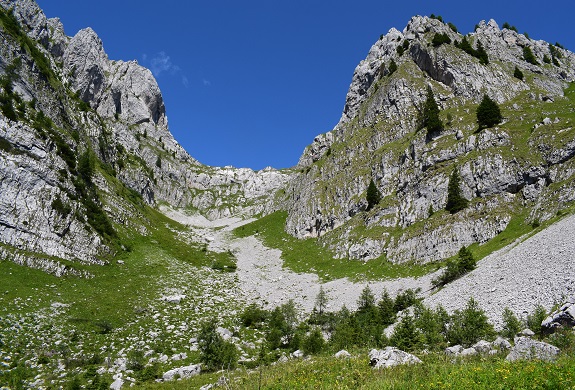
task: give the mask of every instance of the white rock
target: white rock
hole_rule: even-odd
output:
[[[199,364],[191,365],[177,368],[170,370],[163,374],[163,380],[168,381],[174,380],[177,376],[182,379],[186,379],[200,374],[201,368]]]
[[[334,357],[339,358],[347,358],[351,357],[351,354],[345,350],[341,350],[335,354]]]
[[[124,381],[120,378],[116,378],[113,383],[110,385],[110,389],[113,390],[120,390],[124,383]]]
[[[514,341],[515,344],[506,359],[507,361],[526,360],[537,359],[547,361],[554,361],[559,353],[561,351],[556,347],[547,343],[534,340],[528,337],[516,337]]]
[[[291,355],[292,357],[297,358],[302,358],[304,356],[304,352],[298,349],[299,350],[294,351]]]
[[[383,350],[371,350],[369,354],[370,361],[370,365],[375,368],[382,368],[392,367],[397,365],[410,364],[418,364],[423,362],[420,359],[413,355],[406,352],[400,350],[394,347],[387,347]]]

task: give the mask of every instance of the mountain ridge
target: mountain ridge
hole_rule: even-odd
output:
[[[288,201],[287,231],[297,237],[316,237],[343,258],[369,259],[384,256],[393,262],[438,260],[454,255],[461,246],[486,242],[504,230],[516,211],[507,210],[494,218],[472,218],[470,224],[455,215],[447,218],[456,231],[428,215],[444,208],[447,192],[448,164],[461,165],[464,197],[484,203],[471,205],[481,214],[490,215],[495,204],[514,203],[506,194],[515,198],[517,193],[528,202],[545,203],[540,197],[551,181],[568,179],[555,174],[557,160],[541,153],[554,136],[548,132],[542,134],[541,125],[569,130],[572,119],[567,114],[561,119],[553,115],[557,112],[567,113],[571,103],[564,91],[574,79],[574,54],[541,41],[534,41],[509,29],[500,30],[494,21],[478,23],[476,32],[463,36],[440,20],[418,16],[412,18],[403,32],[393,29],[374,44],[367,57],[356,67],[341,120],[331,132],[318,136],[303,154],[298,166],[302,172],[292,180],[288,191],[298,195]],[[504,106],[504,122],[494,128],[477,131],[474,112],[481,97],[487,93]],[[425,134],[419,120],[428,85],[432,89],[442,112],[445,130],[437,134]],[[367,205],[364,192],[373,178],[384,200],[375,211],[365,213]],[[453,43],[465,38],[475,47],[481,41],[490,61],[485,64]],[[529,47],[538,59],[538,66],[523,59],[523,47]],[[435,228],[409,233],[410,227],[428,221]],[[548,219],[553,213],[531,212],[529,221]],[[446,35],[451,43],[434,46],[432,41],[436,35]],[[516,65],[527,74],[524,80],[517,79],[512,73]],[[566,146],[558,154],[570,156],[570,146]],[[534,112],[544,112],[552,118],[535,117]],[[515,156],[506,153],[509,149],[518,150]],[[390,71],[392,60],[398,69]],[[531,131],[539,133],[536,141]],[[560,65],[551,64],[551,57]],[[470,214],[470,209],[458,215]]]

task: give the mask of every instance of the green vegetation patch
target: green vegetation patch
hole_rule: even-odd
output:
[[[251,389],[410,389],[566,389],[575,387],[575,356],[564,356],[554,363],[535,361],[506,362],[502,357],[476,357],[453,364],[449,358],[441,355],[428,355],[423,357],[424,363],[419,365],[401,366],[386,369],[374,370],[369,366],[367,354],[364,350],[361,355],[355,355],[349,359],[337,359],[327,356],[321,356],[308,360],[298,360],[265,368],[261,371],[238,371],[228,374],[235,388]],[[195,388],[209,382],[202,376],[196,378],[164,384],[146,384],[142,389],[184,389]]]

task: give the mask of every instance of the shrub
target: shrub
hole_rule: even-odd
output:
[[[453,32],[458,33],[458,29],[457,28],[453,23],[449,22],[450,23],[447,23],[450,28]]]
[[[398,293],[395,299],[394,306],[395,311],[398,312],[403,310],[415,304],[418,300],[415,289],[408,289],[403,292]]]
[[[156,163],[155,162],[156,167],[161,168],[162,166],[162,161],[160,156],[157,156]]]
[[[557,57],[553,56],[552,58],[552,62],[555,66],[560,67],[561,65],[557,59]]]
[[[63,217],[65,217],[70,214],[72,210],[71,206],[66,203],[62,201],[61,197],[58,195],[56,195],[51,204],[51,207]]]
[[[113,325],[107,320],[100,320],[95,322],[95,325],[99,328],[98,333],[103,334],[109,334],[113,329]]]
[[[481,102],[476,111],[477,122],[480,129],[492,127],[500,123],[503,119],[500,109],[496,102],[491,99],[485,94]]]
[[[462,196],[462,192],[460,186],[460,177],[459,172],[456,167],[452,172],[448,184],[448,193],[446,206],[446,210],[453,214],[454,214],[464,209],[468,206],[468,200]]]
[[[521,322],[509,308],[506,306],[502,314],[503,322],[503,326],[500,335],[508,339],[513,339],[517,333],[520,333],[522,325]]]
[[[291,300],[287,303],[275,308],[269,315],[268,324],[268,330],[266,334],[266,340],[271,349],[279,348],[284,346],[283,341],[289,347],[294,337],[298,319],[298,312],[294,302]]]
[[[477,43],[477,48],[475,51],[475,57],[477,57],[480,61],[480,63],[484,65],[488,65],[489,63],[488,55],[483,46],[480,40]]]
[[[91,178],[92,177],[95,165],[95,162],[89,149],[85,151],[85,152],[81,154],[78,160],[78,172],[79,176],[83,179],[86,184],[91,185],[92,181]]]
[[[561,59],[563,56],[562,52],[559,50],[557,44],[555,45],[549,44],[549,50],[552,57]]]
[[[459,251],[457,259],[448,261],[446,268],[443,273],[437,278],[432,281],[433,287],[440,287],[445,285],[450,282],[475,269],[476,265],[476,261],[473,256],[471,252],[464,245]]]
[[[320,352],[324,349],[326,344],[320,329],[315,327],[302,341],[302,348],[305,353],[309,355],[312,354],[316,354]]]
[[[512,30],[513,31],[518,32],[517,28],[515,26],[511,26],[508,22],[505,22],[502,27],[504,29]]]
[[[414,316],[415,324],[421,333],[424,344],[427,349],[434,349],[439,350],[444,348],[446,344],[447,325],[449,321],[449,315],[442,306],[439,306],[434,310],[424,307],[421,303],[417,303],[414,308]]]
[[[523,49],[523,58],[525,61],[534,65],[539,65],[539,63],[533,53],[530,47],[526,46]]]
[[[514,70],[514,77],[520,80],[523,80],[524,76],[521,70],[516,66]]]
[[[199,338],[200,360],[207,371],[212,371],[222,369],[234,369],[237,364],[238,355],[236,347],[233,344],[223,340],[222,336],[216,331],[216,321],[215,318],[203,323],[198,339]]]
[[[145,368],[146,360],[145,360],[143,351],[139,350],[133,350],[128,353],[128,354],[126,366],[127,369],[135,371],[141,371]]]
[[[366,198],[368,204],[367,207],[367,211],[371,210],[373,207],[379,203],[381,199],[381,195],[374,182],[373,179],[371,179],[367,189]]]
[[[269,313],[265,310],[261,308],[256,304],[252,303],[244,309],[240,316],[240,320],[244,326],[249,327],[257,328],[261,327],[268,317]]]
[[[2,137],[0,137],[0,150],[8,152],[11,152],[13,149],[13,147],[11,143],[6,139]]]
[[[551,59],[548,57],[550,56],[544,55],[543,60],[543,62],[549,64],[551,63]]]
[[[443,130],[443,124],[439,116],[440,111],[435,99],[433,92],[429,85],[427,88],[427,97],[424,105],[423,112],[423,126],[427,128],[428,134],[432,132],[438,132]]]
[[[540,337],[542,334],[542,328],[541,323],[546,319],[547,315],[545,308],[541,305],[537,305],[532,313],[527,316],[527,327]]]
[[[397,71],[398,67],[394,60],[392,58],[388,67],[389,73],[388,75],[390,76]]]
[[[493,327],[489,322],[485,313],[473,298],[470,298],[466,306],[463,310],[456,310],[451,317],[449,327],[447,334],[449,342],[453,345],[458,344],[467,347],[482,339],[491,339],[495,334]]]
[[[435,47],[437,47],[443,44],[449,44],[451,43],[451,39],[449,37],[446,33],[439,33],[435,34],[432,40],[432,45]]]

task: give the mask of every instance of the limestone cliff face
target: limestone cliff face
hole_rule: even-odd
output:
[[[187,154],[169,131],[162,94],[151,72],[134,61],[114,61],[108,58],[102,42],[91,28],[82,29],[73,37],[67,37],[59,19],[48,19],[33,0],[0,0],[0,76],[2,80],[0,122],[0,257],[58,274],[84,274],[68,266],[66,261],[102,264],[122,246],[113,236],[112,228],[132,229],[146,235],[145,213],[128,189],[135,191],[151,206],[162,200],[174,206],[193,208],[211,218],[234,215],[248,216],[273,210],[278,206],[274,195],[288,181],[289,173],[268,169],[257,172],[247,169],[205,167]]]
[[[513,31],[499,28],[494,21],[482,22],[465,38],[476,50],[479,41],[489,56],[489,64],[484,64],[454,44],[462,42],[463,36],[438,20],[418,16],[411,19],[403,32],[392,29],[373,45],[366,58],[355,69],[341,119],[332,132],[318,136],[304,152],[298,165],[300,174],[287,186],[288,210],[287,231],[297,237],[318,237],[341,257],[369,259],[385,255],[393,262],[438,260],[454,255],[462,245],[485,242],[504,230],[513,216],[527,212],[529,220],[545,220],[573,198],[571,149],[573,144],[572,123],[568,114],[573,108],[573,96],[565,96],[564,90],[575,80],[575,54],[542,41],[535,41]],[[469,208],[454,215],[444,212],[449,175],[456,166],[461,171],[463,195],[471,201]],[[499,126],[478,131],[474,111],[485,93],[500,104],[505,119]],[[428,85],[433,90],[445,127],[440,133],[430,134],[419,124]],[[372,178],[384,198],[377,207],[367,212],[366,189]],[[527,62],[523,55],[524,46],[530,48],[537,60],[537,65]],[[435,34],[445,34],[452,42],[433,46]],[[526,75],[522,81],[513,76],[516,66]],[[392,61],[398,66],[394,73]]]

